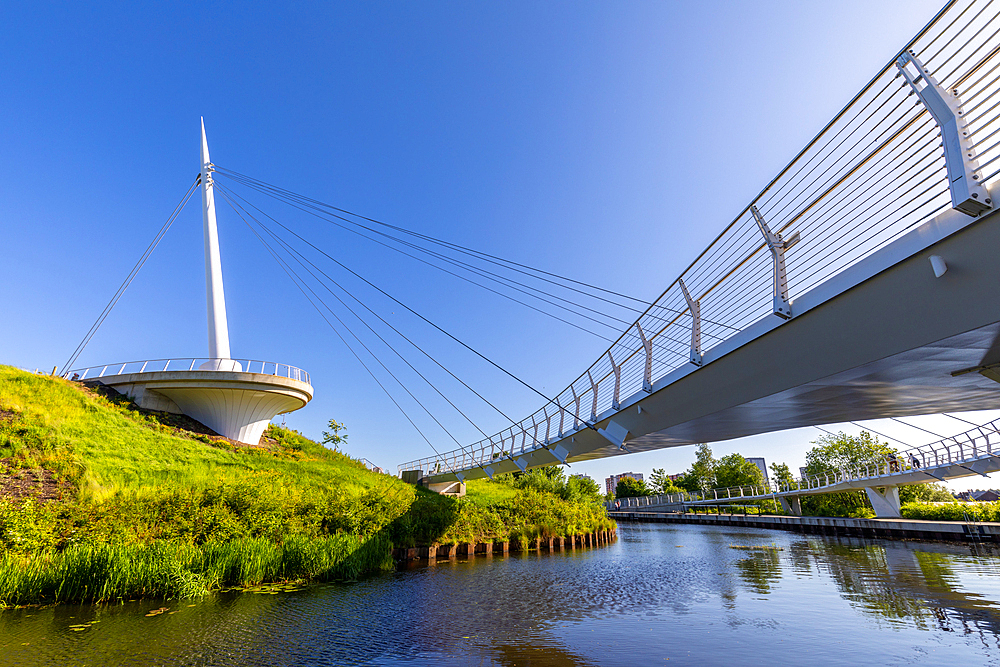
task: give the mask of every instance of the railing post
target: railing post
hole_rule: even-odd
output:
[[[689,359],[691,363],[701,367],[703,361],[701,347],[700,306],[700,301],[692,299],[682,278],[678,278],[678,282],[693,319],[692,324],[691,335],[690,354]]]
[[[750,210],[759,228],[772,255],[773,263],[773,313],[783,319],[790,319],[792,315],[788,294],[784,253],[801,239],[797,231],[786,241],[782,239],[782,234],[773,234],[755,205],[751,205]]]
[[[580,403],[582,397],[577,395],[575,391],[575,387],[571,383],[570,387],[571,393],[573,397],[575,405],[574,418],[573,429],[575,430],[578,428],[580,420],[579,413],[580,415]]]
[[[564,423],[565,411],[560,404],[558,394],[555,398],[555,402],[557,406],[559,413],[560,418],[559,423],[558,437],[562,438],[564,430]]]
[[[945,91],[919,60],[911,49],[899,56],[895,64],[899,71],[940,129],[950,192],[954,209],[974,217],[991,209],[992,205],[988,192],[979,182],[979,176],[975,173],[979,168],[974,148],[968,137],[967,124],[956,89]]]
[[[620,409],[619,399],[621,370],[619,366],[615,364],[610,348],[607,353],[615,376],[615,381],[612,404],[612,407],[615,411]]]
[[[635,325],[640,337],[645,353],[645,360],[643,380],[643,390],[648,393],[652,392],[651,376],[652,364],[652,340],[647,339],[638,321]]]
[[[593,379],[590,371],[588,368],[587,374],[591,385],[593,396],[593,403],[590,421],[595,423],[597,418],[598,394],[598,386]]]

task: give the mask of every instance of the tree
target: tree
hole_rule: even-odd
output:
[[[635,497],[640,497],[652,495],[651,491],[647,487],[645,482],[628,477],[624,477],[618,481],[616,489],[616,498]]]
[[[322,432],[323,439],[322,444],[327,446],[331,446],[335,451],[339,451],[339,446],[347,442],[348,435],[339,435],[340,431],[347,429],[343,424],[339,423],[332,418],[328,423],[328,427],[332,430]]]
[[[696,450],[696,461],[692,466],[677,482],[678,486],[690,492],[704,491],[716,487],[715,470],[716,462],[712,454],[711,448],[706,444],[699,444]]]
[[[715,482],[718,487],[745,487],[754,486],[762,489],[765,484],[764,475],[758,466],[748,461],[738,453],[735,453],[724,457],[717,461],[714,467]]]
[[[598,483],[592,479],[577,476],[573,476],[568,479],[566,483],[566,488],[569,500],[600,502],[602,496]]]
[[[649,487],[656,492],[660,494],[662,487],[671,485],[672,483],[668,476],[663,468],[659,469],[653,468],[650,480]]]
[[[787,464],[783,463],[772,463],[771,468],[773,477],[779,488],[785,488],[794,489],[799,487]]]
[[[814,446],[806,455],[806,476],[830,474],[843,469],[850,469],[868,465],[882,465],[888,459],[895,456],[895,451],[886,443],[880,442],[865,430],[857,436],[850,436],[842,432],[835,435],[825,435],[812,442]],[[870,515],[870,505],[863,490],[841,493],[804,496],[802,501],[804,513],[822,516],[853,516]]]
[[[824,435],[811,443],[817,445],[806,454],[806,475],[815,475],[868,465],[882,465],[889,458],[895,455],[895,451],[886,443],[880,442],[867,431],[863,431],[857,436],[849,436],[842,432],[835,435]]]
[[[653,493],[666,495],[669,494],[678,494],[682,493],[686,490],[681,488],[675,484],[665,472],[665,469],[656,469],[654,468],[651,475],[650,482],[648,486]]]
[[[928,483],[899,486],[900,503],[903,504],[910,502],[953,502],[954,498],[950,492],[942,485],[935,483]]]

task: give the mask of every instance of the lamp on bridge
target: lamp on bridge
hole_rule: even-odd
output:
[[[227,438],[256,446],[271,418],[301,408],[311,400],[313,391],[308,374],[289,365],[231,358],[214,197],[213,166],[210,160],[204,123],[202,118],[200,166],[205,253],[209,351],[208,359],[162,360],[124,363],[109,375],[106,370],[117,368],[118,364],[103,367],[98,377],[101,382],[130,397],[142,408],[188,415]],[[85,381],[92,368],[79,371],[69,371],[65,374]]]

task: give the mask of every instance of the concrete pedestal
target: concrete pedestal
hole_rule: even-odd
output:
[[[102,383],[130,397],[142,408],[163,411],[190,416],[225,437],[251,445],[257,445],[269,421],[276,415],[293,411],[306,405],[313,396],[312,385],[299,380],[258,373],[249,373],[238,370],[200,370],[133,373],[102,377]]]

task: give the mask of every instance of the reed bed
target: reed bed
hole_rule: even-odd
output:
[[[232,542],[209,542],[199,545],[160,541],[145,544],[131,543],[70,546],[64,550],[22,555],[9,553],[0,555],[0,605],[77,602],[106,602],[142,598],[185,598],[201,596],[221,589],[254,586],[267,582],[302,580],[324,581],[355,578],[362,573],[391,568],[390,542],[377,536],[363,542],[353,535],[335,535],[316,539],[293,537],[280,543],[254,538]]]

